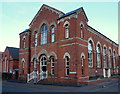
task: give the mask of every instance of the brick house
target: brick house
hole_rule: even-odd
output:
[[[18,68],[19,64],[19,48],[11,47],[6,47],[6,48],[2,55],[2,73],[8,75],[6,74],[11,74],[15,76],[17,80],[18,76],[18,72],[19,68],[18,70],[19,66]]]
[[[2,73],[2,52],[0,52],[0,73]]]
[[[93,77],[111,77],[112,75],[116,75],[118,72],[118,67],[117,69],[118,63],[117,61],[118,57],[118,44],[117,44],[87,24],[88,20],[88,19],[83,8],[82,7],[73,11],[69,12],[65,14],[62,12],[58,10],[47,5],[43,4],[39,11],[38,12],[29,25],[30,27],[31,28],[27,29],[19,34],[20,36],[20,46],[19,67],[19,79],[22,79],[27,80],[28,77],[28,82],[35,77],[33,76],[34,70],[34,62],[37,61],[37,73],[38,81],[44,80],[56,82],[74,83],[76,84],[80,81],[88,80],[89,79]]]

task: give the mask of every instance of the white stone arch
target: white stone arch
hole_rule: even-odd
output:
[[[63,57],[64,59],[67,55],[70,59],[70,54],[67,52],[66,52]]]
[[[26,41],[26,36],[24,35],[22,39],[23,41],[25,39]]]
[[[99,52],[102,52],[102,46],[100,42],[98,41],[96,44],[96,48],[97,50],[97,46],[100,45],[100,49],[101,51]]]
[[[47,21],[45,20],[43,20],[40,24],[38,28],[38,31],[41,32],[41,27],[45,24],[47,26],[48,30],[48,32],[50,27]]]
[[[107,52],[107,47],[105,43],[103,46],[103,55],[104,53],[104,48],[106,48],[106,55],[108,51]]]
[[[91,37],[88,39],[88,43],[91,41],[93,45],[93,50],[95,50],[95,45],[93,39]]]
[[[35,57],[35,55],[33,55],[31,59],[31,61],[32,63]]]
[[[84,25],[82,21],[80,23],[80,27],[82,24],[84,28]]]
[[[84,57],[85,60],[85,54],[82,52],[80,56],[80,58]]]
[[[53,26],[56,28],[57,26],[55,22],[51,22],[53,23],[50,23],[50,27]]]
[[[25,62],[25,60],[26,59],[22,58],[21,62]]]
[[[43,49],[38,53],[37,58],[39,61],[39,57],[43,54],[46,55],[47,59],[48,57],[48,52],[44,49]]]
[[[116,58],[116,54],[117,54],[115,49],[113,49],[113,55],[115,51],[115,56]]]
[[[51,51],[48,57],[49,58],[52,56],[54,56],[55,59],[57,59],[57,57],[56,53],[52,51],[52,53]]]
[[[112,48],[110,46],[108,49],[108,54],[110,49],[111,53],[110,55],[112,55]]]
[[[69,21],[65,21],[65,23],[63,25],[64,28],[67,23],[69,27],[70,25]]]

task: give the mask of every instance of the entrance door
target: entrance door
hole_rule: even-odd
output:
[[[41,74],[41,75],[43,79],[46,78],[47,78],[47,58],[44,56],[42,56],[40,64]]]

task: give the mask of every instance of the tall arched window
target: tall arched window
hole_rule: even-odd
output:
[[[84,36],[83,31],[83,24],[81,24],[80,27],[80,34],[81,38],[83,38],[83,34]]]
[[[42,56],[40,62],[41,68],[40,68],[42,72],[46,72],[47,70],[47,60],[46,56]]]
[[[55,40],[55,27],[52,27],[52,31],[51,34],[52,32],[51,42],[54,42]]]
[[[88,67],[93,67],[93,46],[92,41],[89,41],[88,44]]]
[[[67,55],[65,58],[66,70],[66,74],[68,77],[69,73],[69,57]]]
[[[48,29],[46,25],[45,24],[42,28],[41,35],[41,44],[46,44],[47,42],[47,33]]]
[[[101,55],[100,51],[101,53],[100,49],[100,45],[98,44],[96,49],[97,53],[97,67],[100,68],[101,66],[101,60],[100,57],[101,59]]]
[[[55,62],[54,57],[51,57],[51,73],[53,76],[55,71],[54,68],[54,64]]]
[[[26,48],[26,38],[24,36],[23,41],[23,48]]]
[[[38,34],[39,33],[35,32],[35,44],[37,47],[38,43]]]
[[[7,72],[7,57],[5,57],[4,67],[4,71]]]
[[[116,59],[115,50],[113,53],[113,60],[114,68],[116,68]]]
[[[69,38],[69,25],[67,23],[65,26],[65,38]]]
[[[25,62],[25,60],[23,58],[21,64],[22,62],[22,74],[24,74]]]
[[[107,57],[106,54],[107,53],[106,49],[107,51],[106,47],[104,47],[103,52],[103,56],[104,68],[108,67],[107,66]]]
[[[108,58],[109,68],[112,68],[111,56],[111,50],[109,48],[108,53]]]

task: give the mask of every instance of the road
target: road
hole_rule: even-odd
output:
[[[61,86],[45,85],[39,85],[41,84],[36,85],[23,83],[12,82],[4,81],[2,83],[2,92],[118,92],[119,88],[120,83],[119,85],[118,80],[119,79],[113,79],[109,80],[105,82],[95,84],[91,85],[83,86],[79,87],[65,86]]]

